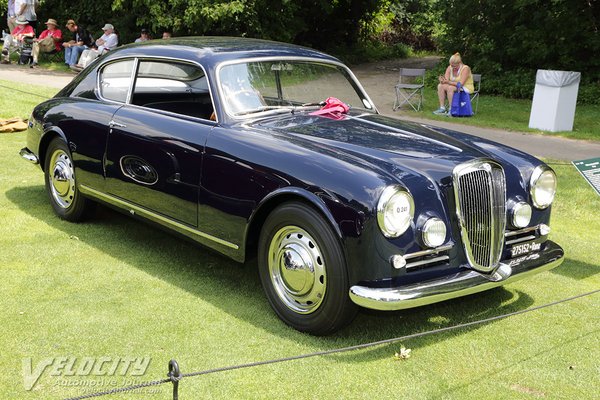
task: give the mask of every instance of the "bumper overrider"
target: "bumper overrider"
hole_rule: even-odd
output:
[[[19,153],[22,158],[36,165],[39,164],[39,160],[37,156],[27,148],[26,147],[21,149]]]
[[[546,241],[543,251],[526,255],[501,262],[498,268],[490,274],[486,274],[470,269],[451,275],[436,279],[397,287],[383,288],[374,288],[357,285],[351,287],[349,293],[351,300],[358,305],[367,308],[379,310],[397,310],[417,307],[483,291],[507,284],[554,268],[560,265],[564,259],[564,251],[559,245],[551,241]]]

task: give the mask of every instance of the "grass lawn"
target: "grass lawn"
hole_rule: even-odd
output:
[[[491,291],[417,309],[389,313],[362,312],[350,326],[332,337],[319,338],[302,334],[284,325],[271,310],[261,288],[254,261],[243,266],[152,227],[102,207],[93,220],[76,225],[56,218],[45,195],[42,171],[20,159],[18,152],[25,143],[25,133],[0,134],[0,266],[1,320],[0,395],[2,399],[40,399],[61,398],[138,382],[165,378],[168,360],[177,358],[183,373],[333,349],[454,325],[528,308],[600,288],[600,199],[571,165],[554,164],[560,183],[554,210],[551,237],[566,249],[566,260],[558,269]],[[534,398],[583,399],[597,398],[600,362],[599,293],[568,303],[474,327],[353,352],[184,379],[180,384],[181,399],[211,398],[406,399],[530,399]],[[88,357],[151,357],[149,368],[143,376],[77,376],[53,375],[52,367],[45,370],[31,391],[25,391],[21,365],[24,359],[31,359],[33,369],[47,357],[76,357],[79,362]],[[135,393],[114,394],[110,399],[171,399],[170,383]],[[28,116],[37,99],[24,98],[13,105],[0,98],[0,117]],[[403,346],[413,350],[410,358],[401,362],[393,356]]]
[[[559,136],[577,139],[600,141],[600,107],[593,105],[577,105],[575,115],[573,131],[547,132],[528,128],[532,102],[532,100],[519,100],[481,94],[477,114],[470,118],[453,118],[451,122],[468,125],[495,128],[513,131],[526,132],[550,136]],[[435,115],[431,112],[439,107],[439,103],[435,89],[425,88],[425,106],[423,111],[415,112],[409,107],[403,107],[402,112],[409,116],[437,120],[447,120],[448,117]],[[484,80],[481,87],[485,85]],[[475,103],[472,108],[475,110]]]

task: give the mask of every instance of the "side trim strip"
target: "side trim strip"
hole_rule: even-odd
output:
[[[238,250],[239,246],[224,240],[198,230],[181,223],[159,214],[148,210],[144,208],[131,203],[114,196],[101,192],[84,185],[79,185],[79,190],[83,193],[102,200],[106,202],[129,210],[133,214],[138,214],[152,221],[171,228],[192,238],[199,237],[209,240],[233,249]]]

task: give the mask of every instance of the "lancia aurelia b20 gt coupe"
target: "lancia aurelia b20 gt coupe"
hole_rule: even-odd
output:
[[[59,216],[72,222],[85,219],[98,201],[171,229],[240,262],[256,255],[261,282],[272,308],[283,321],[299,330],[320,335],[334,332],[352,320],[359,306],[379,310],[395,310],[415,307],[490,289],[560,265],[564,250],[548,238],[551,206],[556,190],[556,174],[540,160],[509,147],[466,134],[381,116],[353,73],[336,58],[311,49],[285,44],[251,39],[206,37],[150,42],[122,47],[98,59],[51,99],[37,106],[31,116],[23,157],[41,166],[50,203]]]

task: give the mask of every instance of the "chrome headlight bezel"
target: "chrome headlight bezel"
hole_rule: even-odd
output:
[[[415,208],[414,205],[414,200],[408,189],[398,185],[393,185],[385,188],[380,197],[377,207],[377,219],[379,227],[384,236],[388,238],[394,238],[398,237],[407,231],[413,221]],[[394,205],[407,207],[405,210],[397,207],[391,208]]]
[[[511,217],[510,220],[513,227],[518,229],[527,227],[531,221],[532,211],[532,207],[527,203],[523,201],[518,201],[510,206],[510,213]]]
[[[537,208],[542,210],[548,208],[553,202],[556,192],[557,182],[556,175],[552,169],[541,164],[534,169],[530,179],[530,185],[529,189],[533,205]],[[538,186],[550,183],[550,191],[540,193],[540,190],[545,190]],[[551,178],[553,181],[546,181]],[[545,200],[541,197],[545,195]]]
[[[422,238],[423,242],[427,247],[434,248],[438,247],[445,243],[446,239],[447,231],[446,225],[442,219],[436,217],[432,217],[427,220],[424,224],[422,228]],[[440,232],[435,232],[435,230],[442,230],[443,227],[443,235],[437,237],[442,239],[437,241],[433,240],[432,234],[442,233]]]

